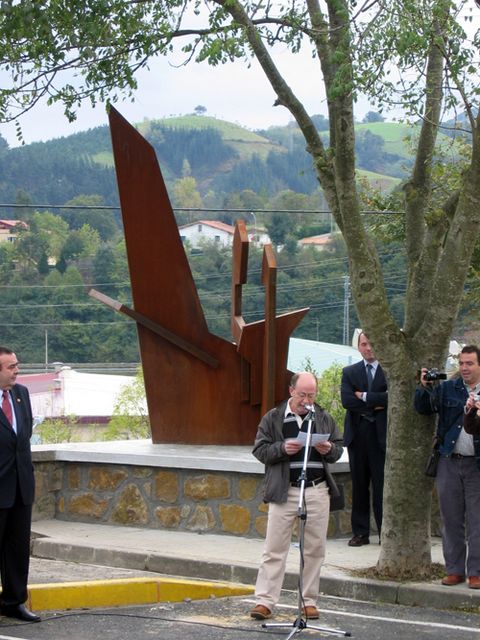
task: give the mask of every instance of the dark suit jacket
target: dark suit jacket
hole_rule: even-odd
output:
[[[378,365],[371,391],[367,393],[367,401],[365,402],[355,396],[355,391],[366,391],[368,387],[367,375],[364,360],[358,362],[343,369],[341,385],[341,400],[346,412],[344,427],[344,443],[346,447],[353,443],[355,435],[355,427],[359,425],[363,413],[367,414],[375,424],[378,441],[384,451],[386,448],[387,416],[387,407],[388,401],[387,384],[384,373],[380,365]]]
[[[28,505],[33,504],[35,487],[33,465],[31,455],[30,440],[32,433],[33,418],[28,389],[19,383],[12,387],[11,393],[17,422],[17,435],[11,428],[3,412],[0,407],[0,508],[10,508],[14,504],[17,486],[17,480],[23,504]]]

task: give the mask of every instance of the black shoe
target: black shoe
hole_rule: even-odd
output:
[[[2,605],[0,608],[0,613],[6,617],[15,618],[27,622],[40,622],[41,620],[40,616],[37,615],[27,609],[23,603],[18,605]]]
[[[362,545],[367,545],[370,543],[369,538],[368,536],[364,535],[355,535],[348,541],[348,546],[355,547],[364,546]]]

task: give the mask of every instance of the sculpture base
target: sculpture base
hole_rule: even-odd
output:
[[[53,518],[63,520],[187,531],[207,532],[256,538],[265,536],[268,506],[262,501],[262,486],[265,468],[251,455],[251,447],[235,446],[153,444],[148,440],[135,441],[116,441],[92,443],[70,443],[54,445],[37,445],[32,448],[37,482],[37,495],[34,507],[34,520]],[[330,515],[329,537],[349,535],[350,529],[349,500],[351,493],[348,463],[339,462],[334,467],[336,482],[344,485],[347,502],[347,509]]]

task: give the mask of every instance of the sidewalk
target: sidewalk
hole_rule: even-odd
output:
[[[32,523],[32,559],[29,583],[32,608],[41,609],[40,603],[55,603],[44,607],[59,609],[84,606],[95,606],[96,600],[83,604],[79,593],[92,594],[96,580],[102,597],[97,602],[112,602],[112,606],[140,603],[145,588],[155,591],[154,597],[173,600],[172,592],[178,599],[251,593],[263,548],[263,540],[220,535],[67,522],[56,520],[45,520]],[[443,587],[439,580],[429,583],[400,583],[360,578],[351,575],[351,570],[371,568],[376,564],[380,548],[373,537],[371,545],[349,548],[346,539],[328,539],[327,555],[321,578],[321,593],[354,599],[443,609],[480,606],[480,591],[469,589],[465,584],[454,587]],[[284,588],[296,590],[299,565],[298,548],[293,544],[288,560]],[[433,562],[443,562],[440,540],[434,539],[432,546]],[[76,582],[74,596],[69,594],[66,583]],[[207,596],[203,585],[194,580],[209,581]],[[181,576],[182,580],[168,580],[165,576]]]

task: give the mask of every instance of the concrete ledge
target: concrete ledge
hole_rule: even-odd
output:
[[[54,461],[81,462],[88,462],[170,468],[194,469],[218,471],[232,471],[242,473],[264,473],[264,466],[254,458],[251,452],[251,447],[241,446],[183,445],[153,444],[150,440],[132,440],[85,443],[64,443],[52,445],[32,445],[33,462],[50,462]]]
[[[152,444],[151,440],[128,440],[122,441],[75,443],[63,443],[52,445],[32,445],[33,462],[91,462],[107,464],[119,464],[157,467],[223,471],[264,475],[264,466],[251,454],[252,446],[189,445]],[[331,467],[332,473],[345,473],[349,471],[348,457],[345,453],[341,460]]]
[[[101,581],[38,584],[30,586],[28,590],[28,605],[31,609],[43,611],[99,607],[108,607],[150,604],[161,602],[176,602],[188,599],[196,600],[217,597],[248,595],[254,592],[252,587],[230,583],[206,582],[176,578],[133,578],[131,579],[117,579]]]

